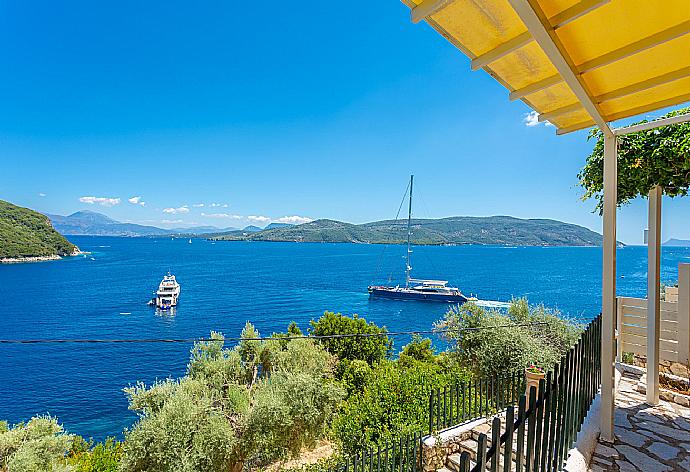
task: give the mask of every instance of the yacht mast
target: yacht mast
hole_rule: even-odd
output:
[[[407,252],[406,275],[406,288],[409,288],[409,285],[411,277],[411,239],[411,221],[412,203],[413,181],[413,174],[410,178],[409,195],[408,220],[407,227]]]

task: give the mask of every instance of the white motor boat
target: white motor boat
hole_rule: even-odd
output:
[[[151,304],[155,304],[156,307],[166,311],[177,305],[181,289],[179,284],[176,280],[175,276],[168,273],[162,280],[156,293],[156,297],[153,299]]]

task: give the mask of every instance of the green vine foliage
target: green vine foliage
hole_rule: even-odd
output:
[[[657,185],[662,187],[664,194],[671,197],[687,196],[690,185],[690,123],[681,123],[619,137],[618,152],[618,205],[626,204],[638,196],[646,197],[651,189]],[[583,201],[593,197],[597,201],[595,211],[603,212],[603,184],[604,138],[600,130],[593,130],[587,139],[596,139],[595,146],[584,167],[578,175],[579,183],[585,190]],[[669,113],[663,117],[668,117],[690,113],[690,107]]]

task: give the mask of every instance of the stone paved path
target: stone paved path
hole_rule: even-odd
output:
[[[639,378],[624,372],[615,401],[616,405],[614,422],[616,439],[614,444],[599,443],[597,447],[590,468],[591,472],[612,471],[640,471],[645,472],[690,471],[690,409],[676,404],[663,401],[656,408],[645,404],[645,395],[634,390]]]

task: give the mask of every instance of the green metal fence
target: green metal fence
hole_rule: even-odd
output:
[[[546,380],[541,380],[538,390],[533,386],[530,391],[530,401],[527,405],[525,395],[520,397],[516,419],[514,407],[510,406],[505,411],[505,430],[501,434],[501,419],[497,417],[493,420],[490,439],[485,433],[479,436],[476,459],[472,472],[480,472],[485,470],[510,472],[513,468],[518,472],[541,472],[562,470],[567,452],[575,440],[599,387],[601,378],[600,360],[601,332],[601,315],[589,324],[576,344],[546,376]],[[468,452],[463,452],[460,459],[460,472],[470,472],[470,456]]]
[[[491,415],[510,405],[515,405],[525,389],[524,371],[512,373],[474,380],[469,382],[461,382],[440,388],[433,388],[429,397],[429,423],[428,434],[469,421]]]
[[[357,455],[347,458],[339,464],[329,467],[327,472],[417,472],[422,470],[422,449],[423,433],[419,432],[404,436],[397,440],[375,447],[366,449]]]
[[[464,422],[494,414],[505,408],[505,427],[502,432],[502,420],[498,417],[494,418],[490,436],[480,434],[476,454],[476,463],[472,468],[469,453],[463,452],[460,459],[460,472],[481,472],[485,470],[509,472],[546,472],[562,470],[567,452],[573,443],[599,387],[601,378],[600,361],[601,315],[588,325],[576,344],[540,382],[539,388],[531,387],[529,405],[524,394],[525,384],[523,372],[469,382],[463,382],[442,388],[432,389],[429,399],[429,434]],[[426,434],[419,431],[377,447],[369,448],[328,468],[328,472],[419,472],[423,470],[423,440]]]

